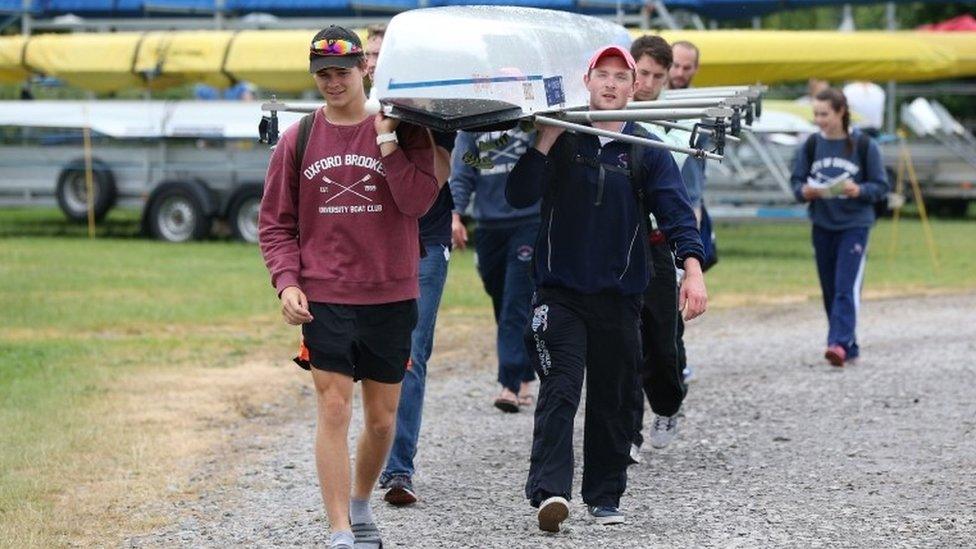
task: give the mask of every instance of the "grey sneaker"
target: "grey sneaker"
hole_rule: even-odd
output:
[[[590,506],[588,509],[589,514],[597,524],[606,525],[610,525],[623,524],[625,521],[625,517],[623,513],[619,511],[617,507],[607,506]]]
[[[545,500],[540,504],[537,515],[537,518],[540,530],[551,532],[559,532],[561,523],[568,518],[569,512],[568,502],[564,497],[554,496]]]
[[[659,449],[665,448],[674,438],[677,432],[678,422],[678,415],[669,416],[671,417],[655,415],[649,436],[650,443],[652,447]]]
[[[406,475],[393,475],[386,484],[387,491],[383,499],[394,506],[404,506],[413,504],[417,501],[417,497],[413,487],[411,478]]]

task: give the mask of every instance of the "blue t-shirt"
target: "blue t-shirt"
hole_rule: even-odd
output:
[[[420,238],[424,246],[441,245],[451,247],[451,228],[452,212],[454,208],[454,203],[449,185],[444,184],[439,193],[434,203],[428,211],[419,221]],[[435,144],[444,148],[450,152],[454,150],[455,132],[435,132],[433,134]]]

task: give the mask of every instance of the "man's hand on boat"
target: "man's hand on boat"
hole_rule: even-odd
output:
[[[391,118],[385,115],[382,110],[374,116],[374,127],[378,136],[385,134],[394,133],[400,122],[399,119]],[[381,144],[380,149],[382,156],[386,156],[392,153],[398,146],[396,142],[388,142]]]
[[[537,134],[535,148],[545,155],[549,155],[547,154],[556,141],[559,136],[566,130],[560,127],[538,124],[536,124]]]

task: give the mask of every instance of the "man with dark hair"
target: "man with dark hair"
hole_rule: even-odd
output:
[[[649,259],[652,273],[644,298],[641,314],[641,328],[643,359],[635,388],[634,442],[631,451],[631,461],[638,464],[641,460],[640,449],[643,443],[644,394],[655,415],[649,436],[652,447],[663,448],[669,444],[677,432],[678,414],[686,392],[681,373],[683,368],[678,359],[678,349],[684,347],[677,327],[684,324],[678,311],[676,270],[670,244],[652,216],[649,237]],[[645,35],[635,40],[630,47],[636,63],[636,89],[634,97],[637,101],[656,101],[668,81],[668,74],[672,61],[672,47],[661,36]],[[687,162],[687,154],[671,153],[679,168],[693,206],[700,200],[700,190],[693,165]],[[687,146],[690,133],[647,124],[643,128],[665,141],[676,145]]]
[[[621,524],[625,518],[618,508],[624,489],[632,434],[635,374],[640,360],[639,316],[641,297],[648,283],[645,212],[651,210],[676,248],[678,260],[688,272],[679,295],[689,319],[704,313],[707,297],[700,266],[703,253],[692,210],[674,160],[663,149],[635,146],[607,137],[567,132],[557,127],[540,125],[535,144],[519,159],[508,178],[505,197],[514,208],[525,208],[541,200],[542,226],[536,241],[533,275],[537,287],[532,320],[526,332],[526,344],[540,380],[530,465],[525,494],[537,511],[539,529],[556,532],[568,516],[573,474],[573,428],[585,376],[586,392],[582,496],[591,518],[600,525]],[[617,110],[625,108],[635,89],[635,62],[627,49],[608,45],[593,54],[584,78],[591,110]],[[634,123],[594,122],[593,128],[634,135]]]
[[[686,41],[677,41],[672,44],[673,54],[673,63],[669,72],[670,84],[670,89],[685,89],[690,87],[693,79],[699,68],[699,59],[700,55],[699,50],[693,43]]]
[[[655,101],[669,81],[669,73],[673,60],[672,47],[662,37],[655,35],[643,35],[633,42],[630,50],[637,67],[637,87],[633,98],[637,101]]]

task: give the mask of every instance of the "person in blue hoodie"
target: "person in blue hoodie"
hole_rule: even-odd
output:
[[[516,128],[505,132],[459,132],[452,157],[450,187],[454,202],[452,237],[455,247],[464,249],[468,236],[459,214],[466,211],[473,198],[473,216],[477,224],[476,250],[478,271],[486,291],[491,296],[497,329],[496,342],[498,362],[498,380],[502,392],[495,398],[494,405],[502,411],[513,413],[532,403],[531,383],[536,378],[522,339],[522,334],[530,316],[533,285],[530,268],[539,227],[539,204],[514,209],[505,199],[505,183],[518,158],[531,146],[535,134],[523,132]]]
[[[860,354],[855,332],[867,252],[869,231],[875,220],[874,204],[886,197],[889,187],[879,146],[864,133],[850,130],[850,113],[845,96],[838,90],[829,88],[818,93],[813,101],[814,121],[821,131],[799,148],[791,179],[796,200],[809,203],[809,215],[812,222],[812,238],[817,268],[829,325],[825,357],[831,365],[840,367]]]
[[[642,295],[649,281],[646,211],[651,211],[676,251],[676,262],[686,270],[678,298],[687,320],[703,313],[708,302],[700,263],[704,254],[693,211],[677,166],[666,149],[638,147],[614,139],[585,133],[568,133],[557,127],[540,125],[535,144],[519,160],[507,179],[506,196],[512,207],[524,208],[541,201],[542,225],[537,239],[533,275],[537,288],[532,319],[524,338],[540,380],[529,471],[524,493],[537,511],[539,529],[556,532],[569,513],[573,473],[573,426],[585,377],[587,395],[584,424],[582,497],[594,522],[616,525],[625,521],[618,504],[626,486],[635,406],[634,382],[641,358],[639,319]],[[616,45],[602,48],[591,58],[584,80],[591,110],[623,110],[635,89],[635,63],[629,51]],[[594,122],[593,128],[628,134],[641,133],[632,122]]]

